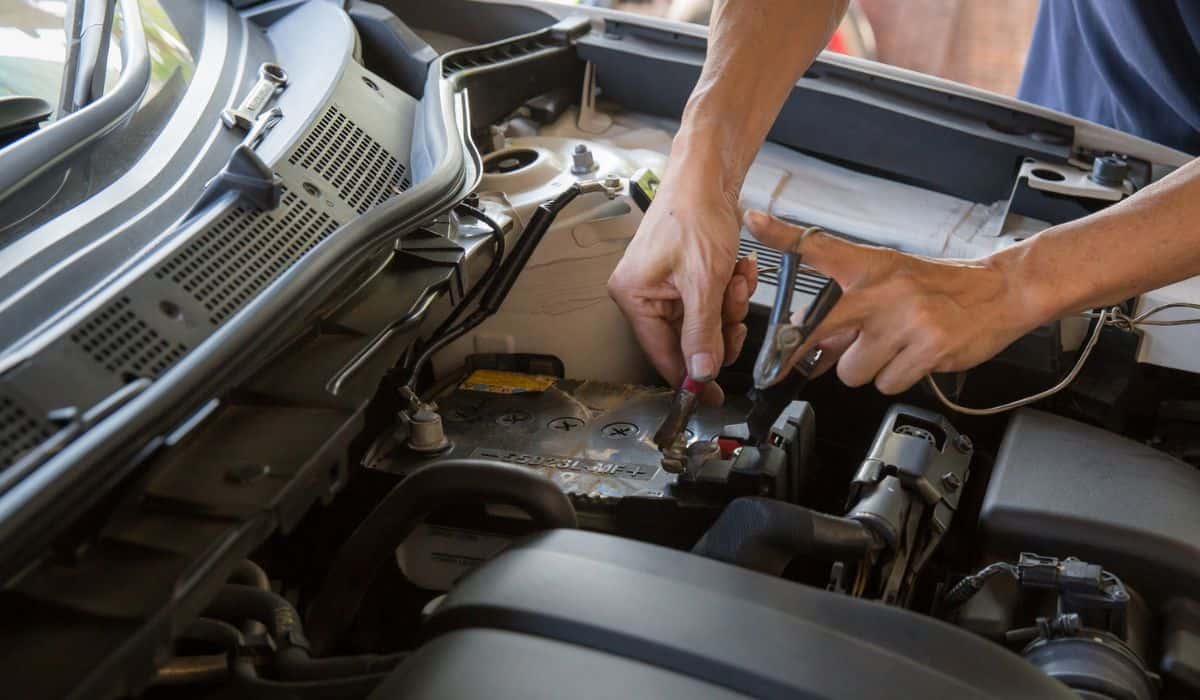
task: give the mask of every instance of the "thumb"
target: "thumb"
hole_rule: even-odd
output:
[[[744,217],[744,224],[758,240],[771,247],[783,251],[792,251],[799,254],[803,263],[839,281],[845,286],[848,276],[861,269],[866,255],[872,254],[873,248],[848,242],[817,228],[792,225],[758,210],[748,210]]]
[[[705,382],[714,380],[723,362],[724,342],[722,334],[721,313],[725,286],[701,278],[690,283],[683,292],[684,315],[681,330],[681,345],[689,376],[698,381]]]

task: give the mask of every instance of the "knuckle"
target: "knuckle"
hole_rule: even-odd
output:
[[[864,376],[864,373],[860,369],[852,364],[847,362],[843,359],[837,366],[837,376],[846,386],[854,388],[863,386],[872,378]]]

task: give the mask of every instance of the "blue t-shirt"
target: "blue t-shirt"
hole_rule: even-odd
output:
[[[1042,0],[1019,95],[1022,99],[1119,129],[1194,154],[1200,154],[1200,0]]]

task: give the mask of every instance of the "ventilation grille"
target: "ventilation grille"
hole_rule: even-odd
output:
[[[319,121],[289,158],[289,163],[319,175],[334,187],[343,201],[362,214],[394,195],[407,190],[411,184],[406,174],[406,167],[374,139],[356,125],[335,105],[331,105]]]
[[[166,339],[144,321],[133,311],[129,297],[121,297],[94,315],[71,334],[70,339],[107,370],[120,376],[126,381],[139,377],[156,377],[187,352],[187,346]]]
[[[9,467],[24,455],[50,437],[53,432],[50,422],[32,417],[20,406],[8,397],[0,396],[0,469]]]
[[[758,255],[759,280],[772,285],[777,285],[779,268],[783,257],[780,252],[755,241],[745,239],[741,239],[739,243],[739,256],[746,256],[753,252]],[[830,279],[812,268],[801,263],[794,289],[805,294],[816,295]]]
[[[235,208],[222,217],[203,234],[169,260],[155,272],[155,277],[177,283],[210,313],[209,321],[216,326],[241,308],[246,302],[336,229],[339,224],[325,213],[319,213],[291,192],[285,189],[280,208],[271,212]]]
[[[542,49],[556,46],[544,33],[500,45],[483,48],[468,49],[446,56],[443,63],[443,78],[463,70],[495,64],[507,60],[530,54]]]

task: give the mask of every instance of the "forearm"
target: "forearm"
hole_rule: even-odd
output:
[[[1200,177],[1200,158],[1124,201],[1095,214],[1054,227],[994,256],[995,262],[1007,271],[1014,293],[1030,311],[1030,324],[1037,325],[1081,310],[1111,305],[1130,297],[1200,274]]]
[[[728,197],[736,199],[747,171],[797,78],[801,75],[828,41],[845,9],[848,0],[719,0],[714,10],[706,60],[698,82],[684,111],[681,127],[673,145],[667,184],[710,192],[715,186]]]

